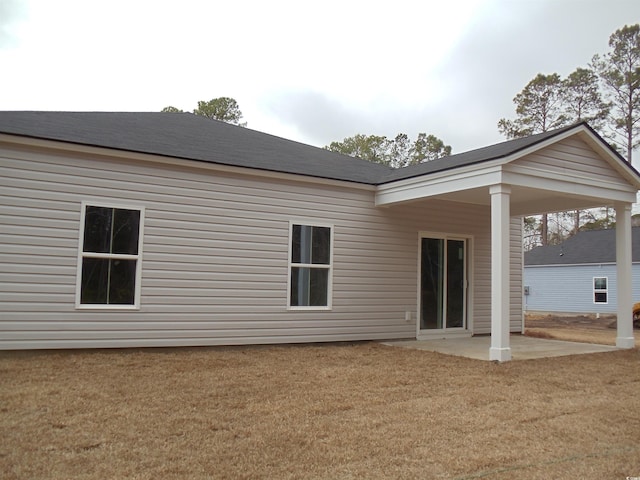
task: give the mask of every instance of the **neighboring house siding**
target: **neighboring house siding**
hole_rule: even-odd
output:
[[[349,187],[345,184],[321,184],[224,172],[190,161],[180,166],[98,156],[19,150],[0,150],[2,212],[0,294],[3,305],[0,348],[53,348],[248,344],[400,338],[415,337],[416,327],[418,231],[429,231],[473,235],[473,287],[470,293],[475,333],[490,332],[490,208],[434,200],[387,208],[374,208],[374,190]],[[140,310],[115,311],[74,309],[81,201],[133,204],[145,208]],[[289,221],[330,224],[334,227],[333,307],[331,311],[287,311]],[[519,330],[517,315],[512,318],[512,329]],[[412,321],[405,320],[405,311],[412,311]],[[513,265],[522,261],[515,254]]]
[[[602,265],[562,265],[540,266],[526,266],[524,270],[524,285],[530,286],[529,295],[524,298],[525,304],[524,308],[528,311],[540,311],[578,313],[617,313],[617,281],[615,264],[604,264]],[[608,304],[594,303],[593,298],[593,277],[608,277]],[[640,301],[640,264],[634,264],[632,269],[633,277],[633,301]]]

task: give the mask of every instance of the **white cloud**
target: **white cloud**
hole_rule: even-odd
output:
[[[25,4],[19,0],[0,0],[0,48],[11,48],[16,45],[17,27],[22,20],[26,17],[27,11]]]
[[[249,127],[320,146],[356,133],[384,134],[432,132],[460,151],[500,140],[495,124],[499,118],[513,115],[512,97],[538,72],[566,74],[589,61],[591,54],[606,51],[608,36],[617,28],[640,21],[640,3],[636,0],[547,0],[525,1],[505,0],[395,1],[329,0],[322,2],[274,1],[118,0],[99,2],[83,0],[2,0],[14,13],[9,17],[0,9],[0,35],[10,29],[11,45],[0,43],[0,63],[7,72],[0,95],[0,109],[158,111],[167,104],[191,111],[198,101],[229,95],[238,101]]]

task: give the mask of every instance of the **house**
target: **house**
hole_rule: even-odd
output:
[[[618,292],[618,347],[634,347],[631,311],[631,206],[640,187],[640,175],[584,123],[396,170],[247,129],[188,114],[81,112],[0,112],[1,225],[0,340],[1,349],[29,349],[260,344],[491,335],[490,359],[504,361],[511,359],[509,333],[523,330],[521,216],[544,212],[611,205],[617,210],[617,261]]]
[[[530,311],[582,313],[600,313],[615,314],[617,309],[616,235],[614,229],[603,230],[581,231],[560,244],[537,247],[524,253],[524,309]],[[636,301],[640,301],[640,227],[632,227],[632,298]]]

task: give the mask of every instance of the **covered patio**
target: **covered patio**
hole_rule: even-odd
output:
[[[491,336],[483,338],[449,339],[424,343],[431,348],[464,348],[469,351],[484,350],[476,355],[488,360],[507,361],[518,356],[525,356],[524,350],[547,352],[542,356],[551,356],[551,352],[595,349],[590,345],[579,348],[568,342],[546,344],[552,342],[510,335],[510,316],[514,314],[510,299],[514,291],[522,291],[521,282],[512,281],[510,262],[513,246],[510,236],[513,219],[536,214],[601,207],[614,207],[616,214],[616,257],[618,290],[616,347],[633,348],[635,344],[632,319],[631,228],[631,208],[640,187],[640,174],[585,123],[461,154],[442,162],[426,162],[420,175],[390,181],[378,187],[376,206],[388,206],[428,199],[439,199],[465,204],[482,205],[490,208],[491,235]],[[606,352],[614,347],[602,347]]]

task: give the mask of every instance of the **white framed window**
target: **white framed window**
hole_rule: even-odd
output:
[[[331,309],[332,303],[332,268],[333,246],[333,226],[313,223],[297,222],[290,222],[288,301],[288,309]]]
[[[140,207],[92,202],[82,202],[76,290],[76,308],[138,309],[140,304],[140,291],[144,208]]]
[[[593,277],[593,296],[595,304],[608,304],[608,277]]]

